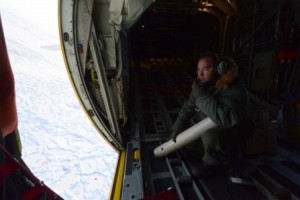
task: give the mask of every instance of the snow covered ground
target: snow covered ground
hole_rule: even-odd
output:
[[[35,175],[65,199],[108,199],[117,159],[117,154],[102,138],[96,131],[82,110],[76,98],[68,78],[60,51],[48,50],[40,47],[51,45],[59,45],[57,18],[57,0],[0,0],[0,11],[11,63],[14,72],[16,85],[18,115],[19,119],[19,128],[23,145],[23,158]]]

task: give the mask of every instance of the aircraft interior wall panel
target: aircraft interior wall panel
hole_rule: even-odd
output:
[[[92,17],[93,5],[94,5],[93,0],[85,1],[81,1],[83,0],[77,2],[76,13],[75,22],[76,20],[77,26],[76,33],[78,46],[79,56],[80,58],[81,70],[84,76],[86,70],[88,48],[88,45],[91,28]]]
[[[107,3],[98,3],[96,2],[94,6],[93,17],[94,23],[96,30],[96,31],[99,35],[96,36],[100,37],[98,36],[101,35],[111,35],[111,28],[108,23],[110,18],[109,11],[109,4],[106,0],[105,2]]]

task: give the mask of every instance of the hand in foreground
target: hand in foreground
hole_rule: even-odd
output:
[[[171,135],[170,138],[172,140],[174,140],[172,141],[176,143],[176,139],[179,133],[178,133],[174,131]]]
[[[198,79],[197,79],[193,81],[192,88],[192,95],[196,97],[200,96],[200,95],[203,91],[203,86],[200,84]]]
[[[199,83],[200,85],[199,80],[198,78],[194,80],[192,84],[192,89],[196,88],[194,87],[199,87]]]

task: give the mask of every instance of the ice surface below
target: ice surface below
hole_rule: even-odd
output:
[[[0,11],[9,55],[15,78],[17,99],[17,105],[19,121],[19,129],[23,146],[23,158],[35,175],[65,199],[108,199],[112,182],[118,155],[104,140],[97,132],[85,115],[76,98],[67,75],[60,50],[57,51],[41,48],[46,45],[59,45],[57,17],[57,1],[51,0],[0,0]]]

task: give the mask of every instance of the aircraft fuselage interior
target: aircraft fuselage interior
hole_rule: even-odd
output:
[[[300,59],[298,51],[300,34],[300,0],[160,0],[138,0],[126,1],[86,0],[84,1],[61,1],[60,12],[62,45],[69,74],[80,101],[94,125],[104,137],[121,154],[112,192],[112,199],[159,199],[159,195],[164,193],[175,193],[177,199],[300,199],[300,118]],[[199,56],[205,51],[215,51],[221,56],[229,56],[237,63],[239,76],[248,88],[250,102],[247,106],[252,122],[252,135],[245,144],[239,147],[240,154],[225,173],[218,174],[206,180],[199,179],[191,174],[192,167],[188,159],[177,150],[164,158],[155,157],[152,150],[168,140],[172,132],[172,126],[176,119],[180,109],[189,96],[196,73]]]

